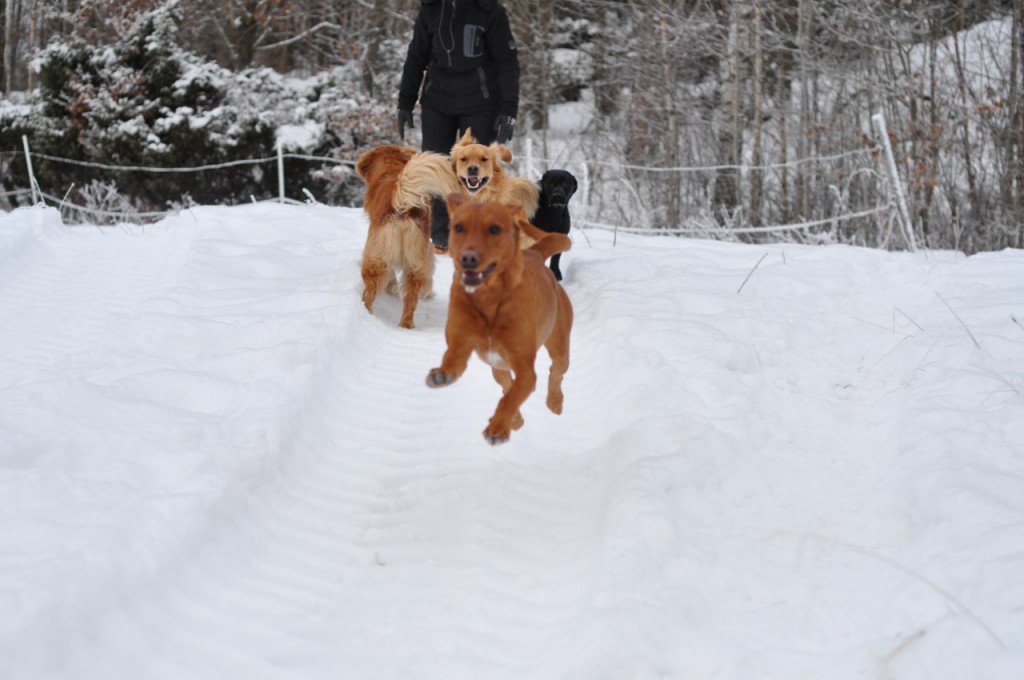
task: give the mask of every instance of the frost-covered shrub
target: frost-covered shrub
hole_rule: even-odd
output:
[[[115,183],[101,180],[93,180],[89,184],[78,189],[76,193],[81,200],[81,204],[88,212],[89,221],[99,224],[111,224],[127,219],[131,219],[137,212],[134,206],[118,188]]]
[[[37,61],[40,77],[39,101],[42,114],[26,121],[34,152],[112,166],[168,168],[215,164],[234,159],[265,157],[273,144],[273,125],[258,110],[246,111],[229,102],[230,74],[178,48],[175,42],[180,15],[176,5],[170,4],[141,18],[122,42],[113,46],[55,43],[43,50]],[[264,191],[265,174],[243,171],[160,174],[126,170],[114,172],[109,179],[142,209],[160,208],[186,194],[203,203],[234,202]],[[104,169],[45,160],[36,168],[40,184],[61,192],[72,185],[89,186]]]
[[[286,190],[289,197],[298,198],[308,189],[319,201],[332,204],[356,205],[361,201],[364,185],[353,169],[354,160],[366,149],[382,144],[397,143],[393,108],[353,94],[359,75],[350,65],[301,80],[292,79],[273,74],[277,80],[276,99],[278,103],[274,118],[277,122],[279,133],[287,127],[301,126],[305,132],[299,136],[282,134],[280,138],[285,144],[285,151],[298,155],[337,159],[337,164],[291,158],[286,161]]]
[[[177,4],[171,3],[142,17],[116,46],[98,46],[77,42],[53,43],[42,51],[36,61],[40,85],[26,107],[0,107],[0,149],[21,150],[21,134],[28,136],[33,152],[82,163],[35,159],[35,175],[46,193],[61,196],[72,187],[87,187],[100,180],[115,185],[140,211],[159,210],[179,203],[230,204],[278,195],[275,153],[279,130],[290,125],[310,126],[314,131],[302,144],[285,150],[301,155],[352,160],[368,146],[393,141],[394,125],[390,109],[350,94],[357,89],[358,73],[346,68],[303,80],[292,79],[266,68],[232,72],[180,48],[176,41],[181,15]],[[307,191],[323,202],[353,204],[361,195],[362,185],[349,166],[292,158],[286,161],[287,194],[298,199]],[[184,169],[265,158],[260,164],[238,164],[195,172],[144,172],[128,168]],[[24,163],[12,163],[13,185],[28,186]],[[85,163],[126,168],[115,170]]]

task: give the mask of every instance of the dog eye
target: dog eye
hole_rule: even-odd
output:
[[[453,230],[457,233],[462,233],[464,230],[464,226],[460,223],[458,223],[453,226]]]
[[[496,235],[500,234],[502,230],[500,226],[496,225],[491,225],[488,230],[490,234],[495,235]]]

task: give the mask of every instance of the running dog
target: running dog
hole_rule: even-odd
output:
[[[552,169],[545,172],[539,182],[539,206],[530,221],[533,225],[546,232],[568,234],[571,227],[571,219],[568,207],[569,201],[578,188],[578,183],[574,175],[565,170]],[[550,267],[557,280],[561,281],[563,277],[560,268],[561,253],[556,253],[551,257]]]
[[[357,160],[356,169],[366,184],[364,208],[369,218],[369,227],[362,257],[361,272],[364,288],[361,300],[372,315],[375,300],[381,290],[394,294],[399,292],[398,272],[403,273],[400,286],[403,308],[399,326],[406,328],[414,328],[414,315],[419,299],[427,297],[432,293],[435,262],[429,238],[432,196],[443,197],[459,189],[448,159],[442,154],[419,152],[411,148],[387,145],[368,150]]]
[[[512,162],[513,155],[506,146],[496,143],[488,145],[479,144],[468,129],[453,147],[450,154],[451,167],[459,183],[459,189],[463,197],[474,202],[495,202],[515,205],[522,210],[522,219],[527,220],[537,210],[539,190],[535,183],[525,178],[506,174],[502,164]]]
[[[518,218],[519,206],[506,204],[470,202],[458,192],[447,197],[451,228],[450,252],[455,264],[445,335],[447,344],[440,366],[429,371],[425,383],[433,388],[451,385],[464,373],[473,352],[492,367],[493,378],[502,386],[503,396],[482,435],[492,446],[509,440],[511,432],[525,424],[519,408],[536,387],[535,358],[540,347],[544,345],[552,361],[549,377],[546,404],[553,413],[561,414],[563,406],[562,379],[569,366],[569,345],[573,314],[570,299],[544,263],[547,256],[570,249],[570,239],[562,234],[544,234],[526,250],[520,248],[520,228],[530,224]]]

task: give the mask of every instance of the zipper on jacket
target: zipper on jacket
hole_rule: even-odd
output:
[[[487,80],[485,71],[482,66],[477,69],[481,87],[482,94],[485,99],[489,99],[489,90],[487,86]]]
[[[456,4],[456,0],[451,0],[451,16],[448,22],[448,30],[450,41],[450,47],[445,45],[443,32],[444,28],[444,8],[447,3],[446,0],[442,0],[441,7],[441,14],[438,27],[440,44],[446,53],[449,67],[453,66],[452,57],[452,52],[455,48],[454,25],[454,20]]]

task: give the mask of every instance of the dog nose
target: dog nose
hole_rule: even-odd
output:
[[[462,252],[460,260],[463,268],[472,270],[477,268],[481,259],[477,252],[470,250],[466,250]]]
[[[479,174],[479,170],[478,166],[474,165],[472,165],[467,168],[467,172],[469,176],[475,176]]]

